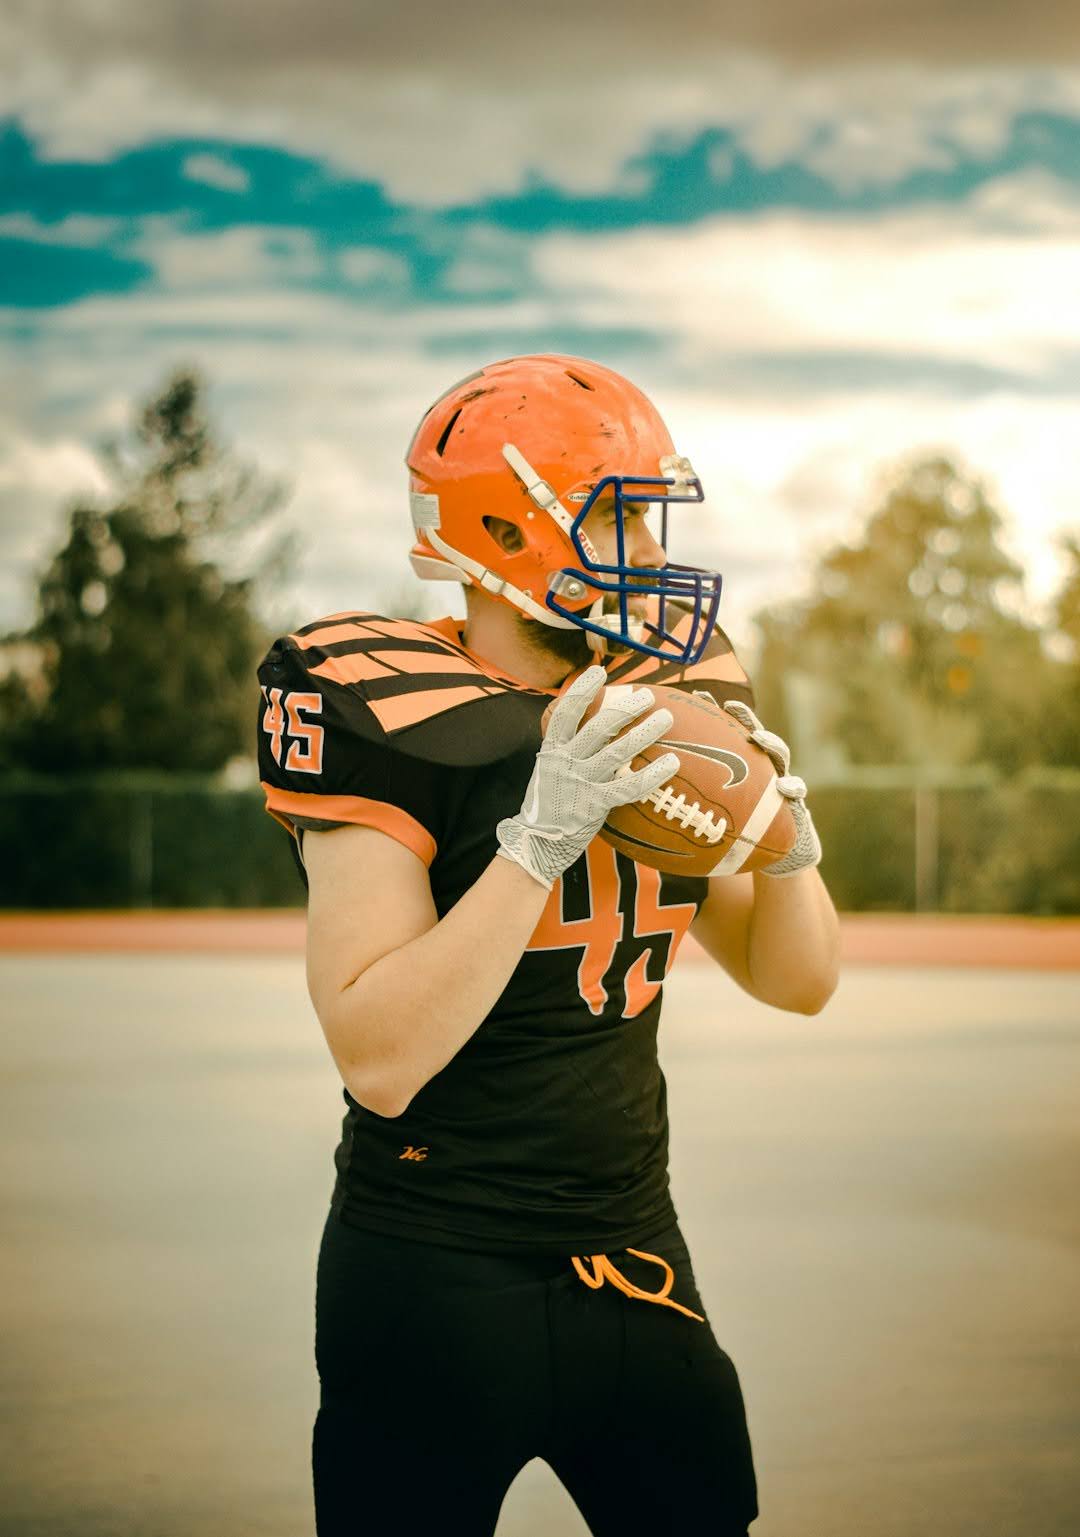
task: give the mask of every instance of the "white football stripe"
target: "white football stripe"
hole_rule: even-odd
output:
[[[750,855],[778,812],[783,802],[783,797],[777,788],[777,777],[775,773],[747,820],[741,833],[733,842],[728,851],[709,873],[710,877],[737,873]]]

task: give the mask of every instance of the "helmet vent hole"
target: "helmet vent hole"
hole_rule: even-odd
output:
[[[449,438],[461,414],[461,407],[451,415],[438,440],[436,447],[436,453],[442,458]]]
[[[567,370],[567,377],[580,387],[586,390],[593,391],[595,387],[574,373]]]

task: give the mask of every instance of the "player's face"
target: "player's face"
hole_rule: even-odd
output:
[[[666,564],[666,554],[654,531],[660,520],[660,510],[653,503],[623,501],[624,551],[627,565],[643,568],[660,568]],[[614,495],[600,498],[586,516],[582,529],[597,551],[601,564],[610,565],[618,562],[618,546]],[[631,597],[628,601],[631,612],[639,614],[644,612],[646,599]],[[618,596],[610,593],[605,599],[605,611],[616,612],[618,608]]]
[[[624,550],[627,563],[632,566],[658,568],[666,564],[666,555],[651,525],[659,524],[660,510],[653,504],[624,502]],[[554,629],[521,615],[518,626],[531,647],[548,656],[553,655],[573,667],[586,667],[594,658],[585,631]],[[615,564],[618,559],[618,549],[614,497],[599,498],[581,526],[597,552],[601,564]],[[628,606],[632,614],[644,615],[647,599],[628,597]],[[618,612],[618,595],[607,594],[604,601],[605,612]],[[630,650],[612,640],[608,642],[608,656],[618,656]]]

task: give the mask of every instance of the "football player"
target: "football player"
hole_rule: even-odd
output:
[[[578,358],[533,355],[489,365],[452,388],[424,414],[407,453],[417,575],[464,583],[467,618],[424,623],[351,611],[321,619],[274,643],[260,669],[260,759],[268,809],[289,831],[309,889],[307,979],[347,1104],[318,1264],[315,1345],[321,1392],[313,1439],[315,1510],[320,1537],[392,1532],[492,1534],[507,1487],[530,1458],[548,1461],[594,1533],[744,1534],[757,1512],[755,1477],[739,1378],[708,1323],[669,1191],[666,1093],[656,1049],[663,979],[687,930],[750,995],[784,1009],[816,1013],[836,985],[837,920],[816,868],[821,849],[785,744],[756,720],[750,685],[716,619],[721,576],[667,559],[667,523],[704,493],[648,398],[612,370]],[[710,692],[743,720],[775,763],[800,832],[792,852],[760,873],[704,879],[659,875],[595,837],[611,809],[659,787],[679,765],[671,753],[633,772],[630,761],[672,723],[649,683]],[[608,681],[632,684],[585,722],[587,708]]]

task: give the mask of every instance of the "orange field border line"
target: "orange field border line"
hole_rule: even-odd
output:
[[[235,910],[186,910],[0,914],[0,952],[181,952],[232,953],[301,952],[304,946],[305,916],[303,909]],[[1050,970],[1080,970],[1080,919],[935,915],[848,914],[841,919],[844,963],[860,965],[964,966]],[[689,939],[682,952],[692,960],[703,959],[700,949]]]

